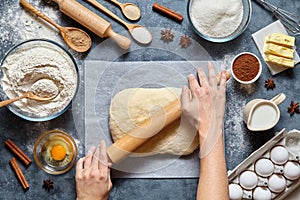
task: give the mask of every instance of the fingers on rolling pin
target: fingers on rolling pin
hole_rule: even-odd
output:
[[[218,85],[219,83],[220,85],[221,77],[221,71],[217,74],[216,75]],[[230,78],[230,72],[226,70],[225,73],[226,71],[226,80],[229,80]]]
[[[154,3],[152,7],[153,11],[155,11],[175,21],[181,23],[183,20],[183,16],[180,14],[164,6],[157,3]]]

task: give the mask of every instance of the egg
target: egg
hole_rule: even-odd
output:
[[[300,165],[298,163],[294,162],[293,162],[289,161],[291,162],[287,162],[284,167],[284,175],[287,179],[294,180],[298,179],[300,175]]]
[[[250,190],[256,187],[258,182],[258,178],[256,174],[257,173],[255,173],[251,171],[245,171],[240,175],[239,179],[240,185],[244,188]]]
[[[282,164],[286,163],[289,157],[288,151],[282,146],[277,146],[272,149],[270,154],[271,154],[270,156],[272,161],[276,164],[282,165]]]
[[[274,171],[274,165],[269,159],[263,158],[261,159],[259,159],[255,164],[255,170],[257,174],[263,177],[267,177],[271,175]]]
[[[51,156],[54,160],[59,161],[63,160],[66,156],[66,150],[64,146],[62,145],[54,145],[51,150]]]
[[[253,194],[253,199],[256,200],[271,200],[272,195],[270,190],[266,188],[262,187],[258,187],[254,189]]]
[[[229,191],[230,199],[233,200],[241,200],[243,196],[243,191],[241,187],[237,184],[230,184],[229,187]]]
[[[268,186],[269,188],[272,192],[278,193],[282,192],[286,187],[286,180],[283,176],[274,174],[269,178]]]

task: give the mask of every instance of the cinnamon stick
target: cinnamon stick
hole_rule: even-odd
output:
[[[5,143],[5,144],[10,151],[19,158],[26,167],[30,166],[29,165],[32,161],[22,150],[17,147],[17,145],[15,145],[9,138]]]
[[[179,22],[179,23],[183,21],[183,16],[180,14],[160,4],[156,3],[154,3],[152,7],[153,11],[155,11],[175,21]]]
[[[21,185],[24,190],[28,190],[29,189],[29,185],[21,169],[16,161],[15,157],[11,158],[9,162],[15,174]]]

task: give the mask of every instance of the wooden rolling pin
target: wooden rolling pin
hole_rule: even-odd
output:
[[[116,164],[126,158],[129,154],[133,152],[150,138],[159,132],[164,128],[180,117],[181,113],[181,107],[180,100],[175,100],[167,106],[156,111],[152,116],[152,117],[145,120],[143,124],[132,130],[125,135],[120,139],[107,148],[107,153],[112,163]]]
[[[59,6],[60,11],[70,17],[74,20],[90,30],[96,34],[101,38],[110,37],[122,48],[124,49],[128,49],[130,47],[131,41],[130,39],[122,35],[117,34],[113,31],[110,23],[94,13],[90,10],[74,0],[54,0]]]
[[[164,108],[162,108],[154,113],[151,118],[150,118],[145,121],[139,126],[126,134],[120,139],[107,148],[107,153],[112,163],[116,164],[118,163],[127,157],[150,138],[160,132],[163,128],[167,126],[180,117],[181,113],[181,104],[179,99],[177,99]],[[230,77],[230,73],[226,70],[226,79],[228,80]],[[220,82],[220,71],[216,76],[218,82]]]

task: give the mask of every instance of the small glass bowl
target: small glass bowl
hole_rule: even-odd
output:
[[[33,152],[35,161],[39,168],[50,174],[59,175],[57,174],[62,174],[68,171],[72,168],[75,163],[78,153],[77,145],[74,139],[67,133],[63,131],[59,130],[52,130],[44,133],[37,139],[35,143]],[[51,153],[54,147],[55,146],[63,146],[66,151],[64,152],[66,153],[64,158],[60,160],[54,160]]]
[[[227,42],[232,40],[236,38],[243,33],[248,26],[249,23],[251,19],[252,12],[252,8],[251,1],[249,0],[242,0],[243,6],[243,17],[241,22],[237,29],[231,34],[225,37],[212,37],[205,34],[200,31],[195,25],[191,15],[192,15],[191,10],[192,5],[195,0],[188,0],[187,7],[187,12],[188,20],[192,27],[195,32],[201,37],[209,41],[217,43]]]
[[[0,64],[1,67],[0,72],[0,98],[1,100],[5,100],[9,99],[7,95],[3,89],[2,80],[3,76],[4,76],[2,67],[4,63],[8,58],[10,56],[17,52],[28,49],[38,47],[45,47],[46,45],[53,50],[61,52],[61,54],[65,57],[66,61],[70,63],[70,67],[74,67],[74,71],[76,72],[76,77],[77,77],[75,89],[69,103],[63,108],[52,114],[47,116],[39,116],[38,114],[31,112],[27,112],[21,109],[13,103],[8,105],[7,106],[9,110],[18,116],[24,119],[29,121],[38,122],[47,121],[55,118],[63,114],[70,106],[72,102],[72,100],[75,96],[77,92],[79,83],[78,68],[78,67],[75,60],[70,53],[57,43],[53,41],[45,39],[32,39],[23,42],[13,47],[7,52],[5,56],[2,60]],[[21,55],[19,59],[28,60],[31,58],[24,58]],[[26,65],[26,63],[23,64]]]
[[[234,79],[238,82],[242,84],[250,84],[255,82],[260,76],[262,71],[262,67],[260,59],[254,54],[250,52],[243,52],[239,54],[234,57],[231,64],[231,73]],[[247,55],[247,54],[255,57],[259,63],[259,70],[257,74],[252,80],[248,81],[243,81],[237,78],[233,72],[233,65],[236,59],[241,56],[243,55]]]

